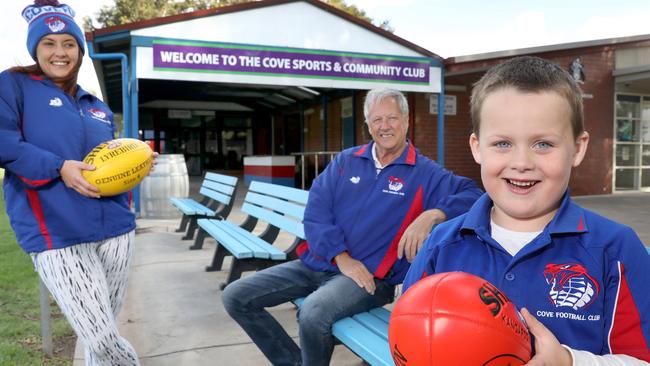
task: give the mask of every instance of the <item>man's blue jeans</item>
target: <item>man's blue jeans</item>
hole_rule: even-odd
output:
[[[375,294],[371,295],[348,277],[339,273],[314,271],[308,268],[298,259],[268,268],[229,284],[222,293],[222,300],[227,312],[242,327],[273,365],[301,365],[310,366],[329,365],[334,346],[334,341],[331,331],[332,324],[339,319],[389,303],[394,299],[394,286],[375,278],[376,288]],[[300,349],[281,326],[265,309],[301,297],[306,297],[297,314],[299,326]]]

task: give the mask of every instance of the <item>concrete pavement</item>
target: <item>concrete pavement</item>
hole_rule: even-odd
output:
[[[190,241],[181,241],[182,234],[173,232],[180,220],[153,220],[139,219],[134,258],[124,307],[118,319],[121,334],[130,341],[138,352],[143,366],[179,366],[226,365],[253,366],[269,364],[243,331],[228,316],[221,305],[219,283],[225,280],[226,271],[208,273],[203,270],[211,260],[215,244],[210,238],[202,250],[189,251]],[[602,196],[588,196],[575,198],[581,205],[633,227],[646,244],[650,245],[650,193],[634,193]],[[297,341],[297,328],[294,306],[286,304],[269,310]],[[332,365],[342,366],[363,365],[362,361],[343,346],[337,346]],[[83,352],[78,344],[73,365],[83,366]],[[240,201],[231,215],[233,221],[239,223],[243,221],[244,215],[236,209],[242,205]],[[241,189],[238,201],[242,200],[244,195]],[[285,244],[289,244],[290,238],[282,238]],[[230,265],[226,261],[224,269]]]
[[[650,193],[621,193],[623,194],[588,196],[583,196],[575,197],[574,200],[582,206],[605,216],[613,220],[624,224],[634,229],[642,241],[646,246],[650,246]]]
[[[205,273],[204,268],[210,263],[216,244],[214,240],[208,238],[202,250],[187,250],[192,242],[180,240],[183,234],[173,232],[181,220],[153,220],[139,219],[136,240],[136,244],[127,293],[123,308],[118,318],[120,332],[136,349],[143,366],[188,366],[221,365],[256,366],[270,364],[242,330],[225,312],[221,303],[219,285],[226,278],[229,260],[224,263],[225,271]],[[294,306],[285,303],[269,310],[296,340],[298,332]],[[349,366],[359,366],[365,364],[344,346],[337,346],[333,358],[332,365]],[[78,342],[73,366],[83,366],[83,350]],[[242,223],[245,216],[237,210],[231,214],[233,222]],[[281,238],[281,244],[288,245],[292,239],[287,235]],[[263,226],[255,231],[264,230]]]

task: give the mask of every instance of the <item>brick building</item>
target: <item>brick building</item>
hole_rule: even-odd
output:
[[[457,101],[457,115],[446,117],[445,131],[446,166],[459,174],[468,176],[479,181],[479,171],[470,154],[467,142],[471,123],[469,113],[469,98],[472,84],[478,80],[489,67],[514,56],[531,55],[549,60],[563,67],[578,79],[582,89],[585,114],[585,127],[591,136],[587,154],[581,166],[574,170],[570,184],[572,195],[590,195],[626,191],[641,191],[650,189],[650,35],[546,46],[450,58],[445,61],[445,82],[448,96],[453,95]]]

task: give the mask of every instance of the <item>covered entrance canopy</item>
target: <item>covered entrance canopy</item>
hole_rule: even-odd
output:
[[[125,53],[128,57],[130,72],[130,86],[131,120],[127,135],[134,135],[138,130],[138,106],[149,102],[157,106],[178,105],[178,101],[206,101],[214,103],[210,109],[235,108],[254,109],[258,108],[277,109],[308,99],[320,98],[324,91],[343,89],[367,90],[381,84],[405,91],[439,93],[442,89],[442,59],[431,52],[316,0],[296,1],[272,0],[199,11],[96,30],[87,36],[95,53]],[[96,60],[95,64],[105,96],[110,106],[117,111],[122,107],[119,60]]]

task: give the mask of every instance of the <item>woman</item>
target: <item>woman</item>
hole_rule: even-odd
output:
[[[114,137],[113,115],[105,104],[79,87],[76,82],[84,51],[84,35],[74,21],[74,10],[54,0],[40,0],[22,10],[22,15],[29,23],[27,43],[28,51],[36,63],[26,67],[15,67],[0,73],[0,166],[5,169],[4,194],[8,216],[18,241],[25,252],[31,255],[37,271],[84,345],[86,365],[139,365],[136,353],[131,345],[119,335],[115,320],[125,291],[135,226],[135,216],[130,212],[127,193],[111,197],[100,197],[97,189],[86,181],[80,172],[95,168],[80,161],[95,145]]]

